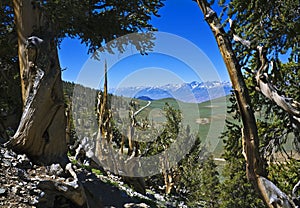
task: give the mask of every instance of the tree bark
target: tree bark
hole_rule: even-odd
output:
[[[265,173],[264,163],[262,161],[259,154],[259,140],[255,117],[251,107],[250,97],[241,72],[241,67],[237,60],[232,48],[232,45],[219,20],[219,19],[206,0],[197,0],[198,5],[204,15],[206,21],[209,25],[213,33],[224,61],[226,65],[236,97],[243,124],[242,136],[243,142],[243,152],[246,162],[246,169],[248,178],[260,195],[266,205],[271,208],[276,207],[295,207],[287,195],[283,194],[273,183],[264,177]]]
[[[23,112],[19,126],[14,136],[6,145],[17,152],[27,154],[35,163],[42,164],[60,163],[64,166],[68,161],[67,157],[66,132],[66,123],[61,75],[56,43],[54,39],[54,33],[53,29],[43,13],[39,5],[33,5],[31,0],[14,0],[15,22],[16,22],[18,37],[18,49],[20,73],[21,77],[22,95],[24,106]],[[28,57],[28,48],[26,48],[26,39],[33,34],[44,40],[38,54],[37,62],[31,63]],[[32,76],[26,76],[29,72]]]

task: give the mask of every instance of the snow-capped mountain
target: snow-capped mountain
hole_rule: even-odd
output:
[[[136,98],[142,98],[140,99],[146,98],[152,100],[156,100],[166,98],[173,98],[185,102],[189,102],[198,103],[228,95],[231,89],[231,84],[228,82],[211,81],[205,82],[200,82],[194,81],[190,83],[174,84],[170,84],[162,86],[152,87],[141,86],[137,87],[127,87],[115,89],[110,90],[111,93],[116,95],[121,96]]]

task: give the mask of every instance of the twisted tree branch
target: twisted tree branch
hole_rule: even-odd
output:
[[[260,91],[263,95],[271,100],[278,106],[291,115],[292,121],[297,129],[297,131],[300,131],[300,103],[296,101],[292,98],[285,97],[285,95],[278,90],[269,79],[268,72],[269,66],[274,67],[274,63],[271,61],[269,61],[266,55],[266,48],[263,46],[254,46],[251,42],[240,37],[235,34],[233,36],[234,41],[239,42],[243,45],[250,49],[255,49],[258,53],[259,65],[257,70],[255,72],[255,78],[257,83],[257,87],[256,89]],[[231,29],[233,30],[232,24],[232,20],[230,20]]]

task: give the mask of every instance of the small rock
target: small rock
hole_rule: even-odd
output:
[[[7,194],[7,190],[3,188],[0,188],[0,196],[3,196]]]
[[[38,200],[35,198],[33,198],[29,203],[30,205],[34,205],[38,203]]]
[[[26,192],[27,191],[21,190],[19,193],[20,195],[24,195]]]
[[[11,165],[11,162],[5,159],[3,159],[3,166],[7,167],[11,167],[12,163]]]
[[[26,188],[27,190],[31,190],[35,188],[30,184],[26,186]],[[26,185],[25,182],[24,185]]]
[[[150,208],[150,206],[146,205],[148,204],[142,203],[138,204],[132,203],[128,203],[124,205],[124,208]]]
[[[9,159],[13,159],[14,158],[10,152],[9,151],[5,151],[4,155],[3,153],[4,158]]]
[[[32,168],[32,164],[28,158],[25,154],[21,155],[18,155],[17,158],[18,162],[17,167],[21,169],[28,169]]]
[[[40,194],[40,197],[44,197],[45,196],[45,192],[42,191]]]
[[[19,186],[23,186],[24,185],[22,181],[18,183]]]
[[[154,196],[157,200],[161,201],[165,201],[164,197],[162,195],[158,194],[154,194]]]
[[[21,201],[24,203],[29,203],[29,200],[26,198],[25,198]]]
[[[11,188],[11,192],[15,194],[19,193],[18,192],[18,187],[14,186]]]
[[[64,171],[60,165],[61,164],[52,164],[49,168],[49,165],[47,168],[50,175],[56,175],[58,176],[64,172]]]

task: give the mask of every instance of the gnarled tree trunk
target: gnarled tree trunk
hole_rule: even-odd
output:
[[[17,131],[11,140],[6,145],[19,153],[25,153],[35,162],[41,164],[61,163],[64,166],[67,162],[66,129],[66,124],[61,75],[61,72],[58,58],[57,47],[54,37],[54,32],[50,22],[49,22],[39,6],[32,3],[35,1],[27,0],[14,0],[15,19],[18,35],[18,50],[22,92],[22,96],[24,105],[22,117]],[[36,49],[37,57],[35,61],[31,60],[28,47],[26,47],[26,41],[28,37],[34,35],[44,40]]]

